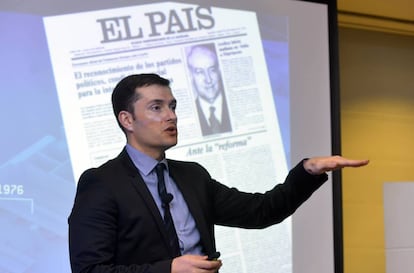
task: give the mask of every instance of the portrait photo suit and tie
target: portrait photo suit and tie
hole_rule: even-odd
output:
[[[72,273],[186,273],[191,272],[216,273],[226,261],[225,258],[214,259],[208,257],[217,253],[214,229],[216,225],[253,229],[262,229],[281,222],[288,217],[316,191],[327,179],[327,172],[349,166],[356,167],[367,165],[369,160],[353,160],[338,156],[314,157],[301,160],[288,174],[283,183],[275,181],[274,187],[263,193],[247,193],[227,186],[214,179],[204,167],[195,162],[173,160],[166,157],[165,151],[177,144],[178,137],[176,108],[177,104],[168,80],[156,74],[135,74],[124,77],[115,87],[112,94],[112,104],[115,118],[126,137],[126,144],[117,156],[98,167],[85,170],[79,178],[74,204],[68,219],[69,229],[69,250]]]
[[[195,45],[187,48],[187,61],[188,69],[195,95],[195,103],[199,120],[200,127],[202,135],[204,136],[222,133],[231,132],[232,128],[230,118],[225,92],[223,88],[222,76],[221,73],[214,43]]]

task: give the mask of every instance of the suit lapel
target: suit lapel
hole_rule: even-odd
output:
[[[168,242],[169,242],[168,236],[166,232],[163,220],[158,208],[153,198],[151,193],[148,189],[143,179],[127,153],[125,149],[124,149],[119,157],[123,165],[126,169],[128,175],[129,181],[128,181],[137,192],[139,196],[143,199],[144,203],[148,210],[152,215],[156,223],[165,243],[167,248],[170,249],[171,255],[173,255]]]
[[[206,252],[212,252],[214,249],[214,244],[211,237],[206,220],[202,212],[202,208],[199,203],[195,194],[192,189],[191,183],[196,183],[196,181],[190,181],[182,170],[177,170],[177,166],[173,162],[169,161],[170,174],[174,181],[177,185],[182,194],[193,217],[196,223],[197,228],[200,234],[202,244],[205,248]]]

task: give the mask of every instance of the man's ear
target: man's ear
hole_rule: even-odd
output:
[[[133,121],[133,117],[132,114],[127,111],[121,111],[118,115],[118,120],[121,125],[122,125],[125,130],[130,132],[133,130],[132,125]]]

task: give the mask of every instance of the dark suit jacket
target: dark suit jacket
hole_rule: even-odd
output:
[[[229,132],[232,130],[226,99],[223,93],[222,107],[221,112],[222,113],[220,127],[220,133]],[[202,131],[202,135],[204,136],[213,134],[213,132],[210,126],[208,121],[208,117],[205,117],[200,105],[199,99],[197,97],[196,102],[196,106],[199,119],[200,126]]]
[[[97,168],[86,170],[80,178],[73,208],[69,220],[69,245],[71,265],[73,273],[84,272],[120,272],[171,273],[172,252],[167,242],[166,235],[159,211],[141,176],[124,149],[118,157]],[[280,222],[294,212],[327,178],[326,174],[321,176],[312,176],[305,171],[301,163],[290,172],[284,184],[280,184],[264,194],[252,194],[240,192],[233,188],[229,188],[212,179],[206,170],[197,163],[168,160],[170,173],[183,195],[194,218],[201,237],[201,243],[206,254],[215,251],[213,224],[247,228],[262,228]]]

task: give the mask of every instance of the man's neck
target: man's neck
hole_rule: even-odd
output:
[[[165,150],[150,149],[146,149],[142,147],[139,145],[135,145],[135,144],[128,141],[127,143],[133,148],[146,155],[150,157],[156,159],[154,160],[160,161],[165,158]]]

